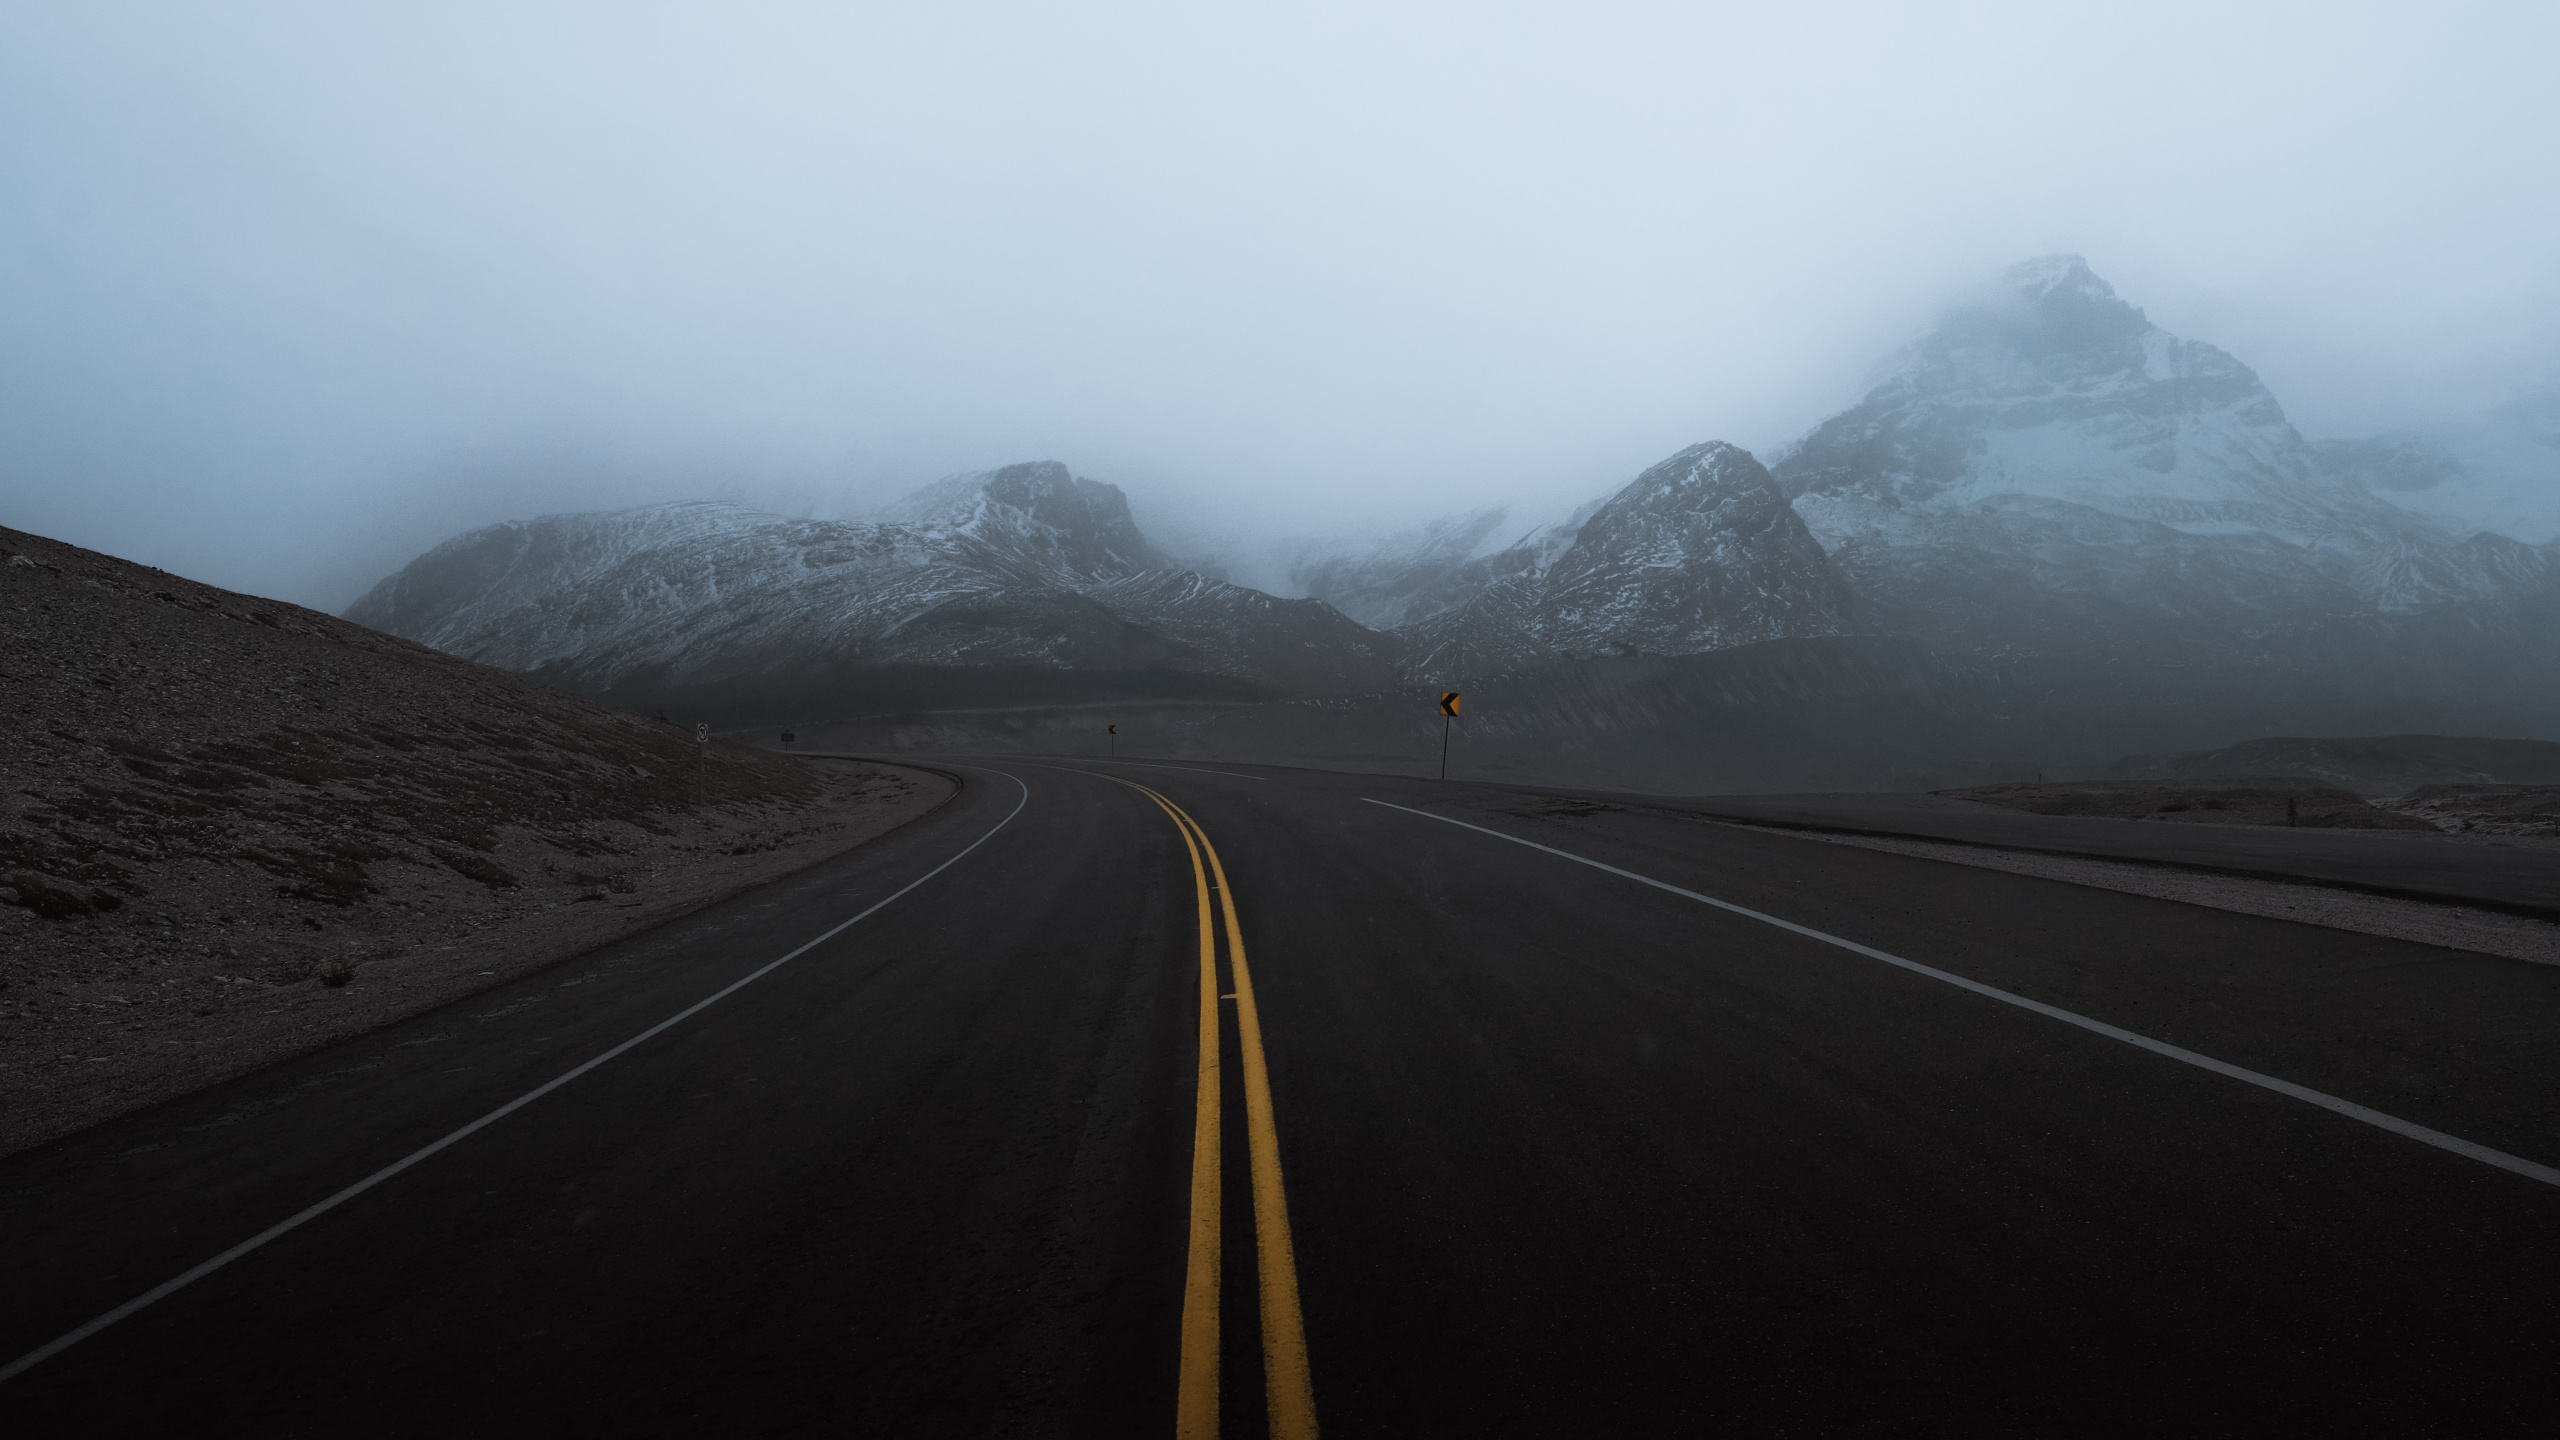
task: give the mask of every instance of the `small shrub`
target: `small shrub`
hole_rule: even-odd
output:
[[[342,988],[354,978],[354,967],[347,961],[341,958],[329,961],[319,969],[318,976],[324,986],[331,988]]]

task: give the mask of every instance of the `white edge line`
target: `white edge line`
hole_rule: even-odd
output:
[[[2257,1072],[1805,926],[1575,854],[1445,816],[1363,797],[1368,803],[1475,831],[1607,872],[1961,988],[2199,1068],[2294,1098],[2386,1131],[2552,1186],[2560,1186],[2560,1170],[2411,1122],[2302,1085]]]
[[[206,1261],[0,1368],[0,1384],[318,1217],[715,1004],[872,915],[948,869],[1003,829],[1028,802],[1028,787],[1017,777],[1009,775],[1024,792],[1013,811],[970,845],[899,890],[788,953],[653,1026]]]

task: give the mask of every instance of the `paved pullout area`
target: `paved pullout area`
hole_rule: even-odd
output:
[[[2539,1428],[2560,1301],[2560,1193],[2536,1167],[2560,1164],[2560,969],[1549,794],[1246,766],[1149,765],[953,757],[963,792],[920,824],[561,968],[0,1161],[0,1356],[23,1356],[373,1176],[378,1182],[0,1384],[7,1433],[1149,1435],[1172,1430],[1206,1153],[1226,1166],[1209,1295],[1224,1298],[1224,1434],[1263,1433],[1258,1327],[1274,1314],[1262,1168],[1201,1093],[1250,1118],[1236,999],[1201,992],[1212,897],[1233,899],[1250,976],[1315,1403],[1328,1435],[2481,1433]],[[1172,817],[1131,780],[1176,803],[1217,851],[1214,892]],[[1203,1072],[1204,998],[1223,1047]]]

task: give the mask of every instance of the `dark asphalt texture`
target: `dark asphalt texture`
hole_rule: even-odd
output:
[[[1171,1433],[1191,1155],[1197,957],[1190,867],[1174,825],[1115,775],[1162,789],[1201,822],[1232,877],[1259,995],[1320,1416],[1331,1435],[2543,1433],[2560,1305],[2560,1190],[1736,915],[1362,798],[1462,818],[1779,916],[2551,1165],[2560,1161],[2560,970],[1494,786],[1226,766],[1239,774],[1007,757],[948,760],[964,791],[940,812],[849,855],[535,978],[0,1163],[0,1362],[27,1352],[642,1031],[913,881],[1028,803],[980,849],[884,910],[702,1013],[0,1387],[0,1434],[48,1435],[1163,1435]],[[1231,1325],[1253,1312],[1249,1265],[1224,1298]],[[1230,1363],[1229,1435],[1256,1417]],[[1251,1245],[1231,1181],[1227,1248]]]

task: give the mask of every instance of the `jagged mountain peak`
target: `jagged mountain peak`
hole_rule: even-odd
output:
[[[1713,440],[1686,448],[1642,473],[1592,514],[1547,576],[1548,635],[1564,649],[1663,654],[1692,653],[1786,635],[1833,633],[1845,626],[1852,604],[1850,591],[1768,470],[1745,449]]]
[[[1724,441],[1708,441],[1687,448],[1653,466],[1599,505],[1582,526],[1583,537],[1602,543],[1634,514],[1672,510],[1696,514],[1725,509],[1735,504],[1756,505],[1775,495],[1784,504],[1769,473],[1750,452]]]
[[[2040,305],[2048,303],[2123,304],[2112,286],[2089,268],[2083,256],[2076,253],[2057,253],[2025,259],[2010,267],[2002,277],[2004,284],[2028,303]]]
[[[1937,511],[2022,497],[2089,507],[2102,513],[2190,529],[2261,529],[2299,542],[2331,529],[2343,506],[2359,525],[2387,524],[2389,517],[2322,478],[2311,451],[2257,375],[2227,352],[2159,329],[2074,256],[2048,256],[2014,267],[1993,297],[1948,312],[1933,330],[1896,356],[1885,376],[1857,405],[1817,426],[1776,469],[1828,545],[1918,508]]]
[[[1945,310],[1929,333],[1888,362],[1888,370],[1929,373],[1998,371],[2022,361],[2047,369],[2058,367],[2082,373],[2103,373],[2142,364],[2145,347],[2158,332],[2142,309],[2124,300],[2075,253],[2037,257],[2012,266],[1988,289]]]
[[[1820,424],[1775,468],[1799,512],[1862,593],[1916,628],[1957,625],[1980,637],[2047,615],[2053,627],[2090,626],[2101,593],[2113,625],[2240,630],[2277,611],[2299,616],[2408,611],[2512,588],[2488,552],[2459,550],[2450,531],[2377,493],[2396,483],[2427,487],[2405,455],[2322,454],[2303,439],[2257,374],[2226,351],[2161,330],[2073,256],[2045,256],[2013,268],[1991,297],[1951,311],[1856,405]]]

